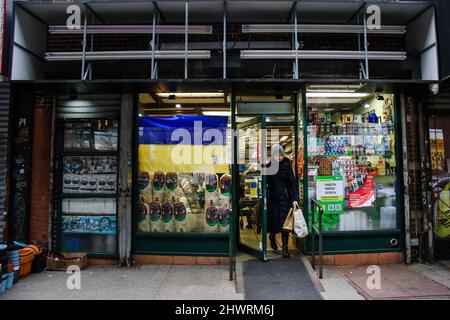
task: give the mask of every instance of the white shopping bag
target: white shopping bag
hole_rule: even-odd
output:
[[[304,217],[301,209],[297,207],[298,208],[294,208],[294,229],[293,231],[295,235],[299,238],[303,238],[307,236],[308,234],[308,228]]]

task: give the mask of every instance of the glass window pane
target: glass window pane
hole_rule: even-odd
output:
[[[90,120],[88,121],[66,122],[64,130],[64,151],[117,151],[118,135],[118,120]]]
[[[393,106],[394,97],[390,94],[368,94],[352,92],[339,92],[330,90],[330,92],[307,92],[308,113],[307,117],[308,183],[308,191],[309,199],[315,199],[325,208],[324,227],[326,231],[356,231],[397,229],[397,218],[395,132],[393,122],[394,113]]]
[[[170,232],[183,233],[188,232],[221,233],[228,233],[231,213],[231,189],[232,183],[230,165],[230,157],[231,139],[228,128],[229,116],[204,116],[180,115],[168,117],[140,116],[139,121],[139,174],[138,181],[140,189],[137,217],[139,232]]]

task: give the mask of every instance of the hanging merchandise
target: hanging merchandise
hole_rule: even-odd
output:
[[[149,232],[151,228],[151,225],[149,213],[149,204],[145,203],[143,198],[142,197],[140,202],[139,200],[138,209],[138,227],[139,231],[144,232]]]
[[[218,197],[218,187],[219,179],[217,175],[218,174],[208,174],[206,175],[205,176],[205,191],[206,189],[205,198],[205,202],[208,203],[212,201],[215,205],[217,203]]]
[[[212,200],[211,200],[205,210],[205,226],[204,231],[207,232],[218,232],[218,224],[219,220],[218,211],[217,207],[214,204]]]
[[[160,202],[158,197],[156,197],[154,201],[150,204],[150,211],[151,227],[151,231],[154,232],[162,232],[164,231],[164,227],[162,223],[162,210]]]
[[[175,232],[188,232],[189,230],[189,225],[187,217],[187,211],[185,205],[181,202],[179,201],[174,203],[173,207],[175,218]]]
[[[167,202],[162,205],[162,218],[163,228],[165,232],[174,232],[174,208],[172,204],[172,203]],[[175,198],[173,196],[173,203],[175,202]]]
[[[392,114],[392,100],[388,98],[384,100],[386,101],[385,102],[383,106],[383,122],[388,122],[388,123],[392,122],[393,119]]]
[[[177,195],[178,182],[178,178],[177,173],[173,172],[168,172],[167,174],[166,172],[165,182],[165,186],[164,201],[173,203],[175,198]]]
[[[158,171],[154,173],[152,182],[153,186],[153,200],[157,199],[161,201],[165,200],[164,199],[164,194],[165,180],[166,178],[164,173],[160,171]]]
[[[139,179],[140,193],[142,197],[144,202],[148,204],[152,202],[153,200],[153,185],[152,178],[148,172],[142,172],[139,177]]]
[[[229,207],[231,195],[232,181],[231,175],[227,174],[225,174],[220,177],[220,186],[219,201],[219,205],[221,208],[225,207]]]
[[[219,219],[219,232],[225,233],[229,232],[229,225],[231,213],[231,210],[227,207],[223,207],[219,209],[218,217]]]

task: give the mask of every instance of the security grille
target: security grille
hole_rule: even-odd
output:
[[[7,181],[7,176],[8,136],[9,111],[10,99],[10,88],[8,83],[0,83],[0,241],[2,241],[4,237],[4,231],[6,223],[5,218],[7,217],[3,214],[6,212],[6,203]]]

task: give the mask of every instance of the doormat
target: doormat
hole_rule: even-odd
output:
[[[251,260],[243,262],[244,292],[244,298],[248,300],[322,300],[322,296],[316,287],[307,270],[302,260],[291,258],[292,259],[270,260],[266,262],[262,262],[258,260]]]
[[[418,299],[437,298],[441,297],[445,298],[450,297],[450,289],[428,278],[421,274],[408,269],[405,265],[388,265],[384,266],[380,266],[380,282],[375,282],[373,270],[368,270],[368,266],[348,266],[339,267],[339,269],[363,294],[368,299],[392,300],[399,299]],[[375,285],[379,283],[379,288]]]

